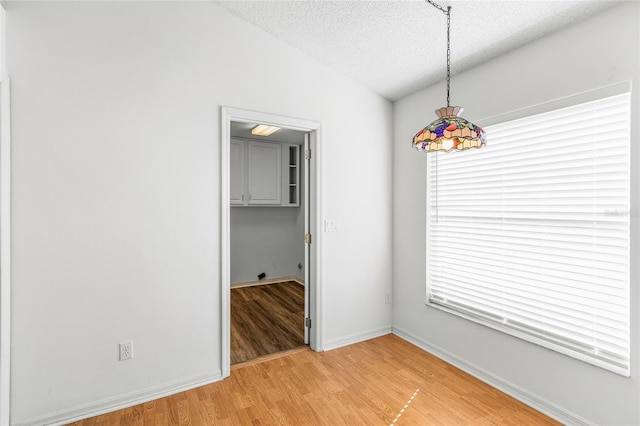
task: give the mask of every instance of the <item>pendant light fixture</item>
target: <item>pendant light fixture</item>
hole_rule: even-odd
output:
[[[429,0],[426,1],[447,15],[447,106],[435,111],[439,118],[418,132],[413,139],[413,146],[420,151],[430,152],[437,151],[459,151],[471,148],[480,148],[486,145],[486,136],[484,130],[480,127],[459,116],[464,109],[459,106],[450,106],[450,26],[451,6],[445,8]]]

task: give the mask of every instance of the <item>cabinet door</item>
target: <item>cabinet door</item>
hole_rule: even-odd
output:
[[[243,140],[231,139],[230,152],[230,205],[241,205],[245,204],[245,148]]]
[[[256,142],[248,142],[248,204],[253,205],[277,205],[281,204],[282,175],[281,172],[281,145],[268,143]]]

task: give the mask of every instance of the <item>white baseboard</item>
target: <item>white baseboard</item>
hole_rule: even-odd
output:
[[[595,426],[595,424],[545,399],[531,393],[522,388],[454,355],[443,349],[431,344],[415,335],[397,327],[384,327],[327,341],[322,350],[328,351],[392,333],[497,389],[533,408],[566,425]],[[219,381],[223,379],[220,371],[216,375],[195,377],[163,386],[106,399],[98,402],[49,415],[32,418],[17,422],[15,426],[56,425],[61,425],[133,406]]]
[[[392,333],[450,364],[527,405],[565,425],[586,426],[595,426],[595,424],[575,414],[506,380],[445,350],[430,343],[413,334],[394,326]]]
[[[303,286],[304,286],[304,281],[302,278],[294,276],[285,276],[281,277],[267,278],[261,280],[257,280],[240,282],[235,282],[230,284],[230,288],[238,288],[254,286],[271,284],[289,281],[293,281]]]
[[[335,349],[357,343],[392,333],[392,328],[388,326],[370,330],[364,332],[341,337],[336,339],[325,341],[322,351],[327,351]]]
[[[45,415],[27,419],[14,423],[15,426],[57,425],[62,425],[130,407],[206,385],[222,380],[221,370],[212,375],[197,376],[184,380],[177,381],[169,384],[106,399],[68,410],[63,410],[54,414]]]

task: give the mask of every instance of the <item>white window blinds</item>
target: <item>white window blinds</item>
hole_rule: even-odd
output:
[[[626,93],[492,126],[486,129],[489,140],[486,148],[459,153],[429,154],[427,192],[427,282],[429,303],[451,312],[621,374],[629,376],[629,306],[630,124],[630,95]]]

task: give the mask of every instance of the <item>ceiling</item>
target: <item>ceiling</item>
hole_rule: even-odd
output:
[[[394,101],[444,79],[446,74],[446,15],[423,0],[348,0],[334,1],[216,1],[224,8],[332,68],[356,80],[390,101]],[[452,75],[456,74],[616,5],[617,0],[598,1],[586,0],[444,0],[436,2],[444,7],[451,5],[451,61]],[[451,86],[455,89],[455,77]]]

